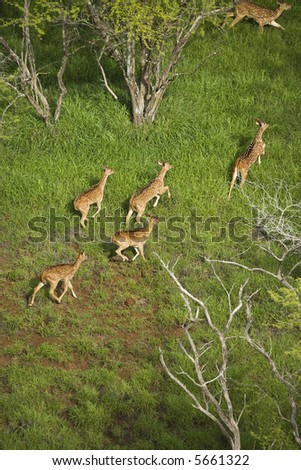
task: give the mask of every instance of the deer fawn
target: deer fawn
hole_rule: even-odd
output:
[[[77,298],[72,285],[71,280],[79,268],[82,262],[87,259],[86,253],[78,253],[77,258],[75,262],[71,264],[63,264],[49,267],[44,270],[40,276],[40,280],[39,284],[35,287],[34,291],[28,305],[31,306],[33,305],[35,297],[38,291],[46,284],[50,284],[49,295],[55,300],[60,303],[63,297],[69,288],[73,296],[73,297]],[[64,289],[62,293],[59,298],[54,292],[59,282],[59,281],[63,281]]]
[[[270,126],[257,118],[256,123],[259,127],[253,140],[243,154],[236,159],[234,166],[231,184],[228,196],[228,199],[230,199],[231,194],[236,178],[240,175],[241,177],[240,188],[242,187],[246,179],[249,170],[252,164],[258,159],[258,163],[261,163],[260,157],[265,154],[265,145],[262,140],[262,135],[265,130]]]
[[[108,176],[113,174],[115,172],[111,169],[103,165],[103,173],[102,177],[98,183],[82,193],[74,199],[74,206],[75,210],[81,211],[81,218],[80,223],[82,227],[85,227],[85,223],[90,206],[91,205],[96,203],[98,208],[93,217],[93,218],[100,212],[101,208],[101,201],[102,203],[104,189]]]
[[[250,2],[246,0],[242,0],[241,2],[236,4],[235,7],[235,18],[229,27],[232,27],[245,17],[251,18],[257,22],[262,33],[265,25],[269,25],[278,28],[285,29],[275,21],[281,14],[285,10],[291,9],[291,5],[284,3],[280,3],[276,10],[273,11]],[[228,14],[228,16],[234,16],[233,14]]]
[[[167,171],[171,169],[172,165],[166,162],[157,161],[161,168],[159,174],[144,187],[132,195],[129,202],[129,209],[128,213],[126,217],[126,225],[128,225],[133,212],[137,212],[136,220],[139,224],[142,214],[143,215],[147,203],[156,196],[156,200],[152,207],[156,207],[161,196],[166,192],[168,193],[168,197],[170,198],[170,194],[169,187],[164,185],[164,177]]]
[[[122,251],[131,246],[135,248],[136,253],[132,260],[133,262],[140,254],[145,261],[144,250],[144,245],[146,242],[153,229],[154,225],[158,223],[159,219],[157,217],[147,216],[148,223],[146,227],[141,228],[131,231],[119,231],[114,234],[112,238],[112,242],[118,246],[116,253],[118,255],[125,261],[129,261],[128,257],[122,254]]]

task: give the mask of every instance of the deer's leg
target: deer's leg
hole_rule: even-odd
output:
[[[64,289],[62,293],[59,298],[59,301],[60,303],[63,297],[66,293],[69,287],[69,280],[67,279],[65,279],[63,283]]]
[[[85,222],[87,218],[87,216],[89,209],[89,205],[85,205],[78,208],[78,209],[81,213],[80,225],[84,228],[85,228]]]
[[[97,210],[92,217],[95,218],[96,215],[100,212],[101,208],[101,201],[99,201],[101,200],[97,201],[97,208],[98,208]]]
[[[232,178],[229,191],[228,195],[228,199],[230,199],[232,190],[235,183],[236,179],[238,175],[238,171],[237,166],[235,166],[233,171]]]
[[[140,220],[144,212],[145,208],[145,206],[143,207],[137,207],[138,211],[136,218],[136,220],[139,224],[140,222]]]
[[[140,254],[144,260],[145,262],[146,260],[144,254],[144,244],[139,244],[138,247],[137,247],[140,253]]]
[[[238,15],[237,13],[237,15],[234,19],[230,25],[230,27],[233,27],[234,26],[240,21],[244,18],[244,15]]]
[[[133,211],[130,207],[127,215],[126,218],[126,225],[128,226],[130,219],[133,213]]]
[[[258,159],[258,164],[261,164],[261,157],[259,154]]]
[[[73,297],[76,298],[77,298],[77,297],[74,291],[71,281],[69,281],[68,286],[71,291]]]
[[[54,291],[55,291],[55,290],[57,286],[59,281],[49,281],[50,285],[49,295],[55,300],[59,303],[60,303],[60,298],[58,298]]]
[[[242,168],[240,172],[241,174],[240,188],[242,188],[243,184],[244,184],[248,173],[248,169],[246,168]]]
[[[127,256],[123,255],[122,252],[123,249],[127,248],[127,246],[119,246],[117,250],[115,251],[118,256],[119,256],[124,260],[128,261],[129,260]]]
[[[156,207],[160,198],[160,195],[156,195],[155,198],[156,196],[156,200],[154,204],[153,203],[153,207]]]
[[[136,247],[134,247],[134,248],[136,252],[135,256],[132,258],[132,262],[133,261],[139,256],[140,252],[138,248]]]
[[[35,288],[31,297],[29,301],[28,306],[32,306],[34,302],[35,297],[37,293],[45,284],[41,281],[40,281],[38,285]]]
[[[259,25],[260,32],[263,33],[264,27],[264,23],[263,23],[259,21],[258,23]]]
[[[171,197],[170,190],[169,192],[169,188],[170,187],[166,186],[165,187],[164,186],[160,192],[160,195],[163,195],[166,191],[167,193],[169,198]]]

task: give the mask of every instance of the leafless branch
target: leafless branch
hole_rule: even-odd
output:
[[[250,331],[252,323],[251,306],[251,300],[252,299],[248,298],[246,304],[246,312],[247,322],[245,330],[245,338],[252,348],[262,355],[268,363],[272,374],[278,382],[282,383],[287,390],[288,400],[291,408],[290,421],[292,428],[293,435],[296,443],[301,447],[301,440],[299,432],[298,425],[296,420],[297,408],[296,403],[294,397],[294,388],[292,384],[280,373],[275,362],[272,358],[271,353],[268,353],[264,348],[264,347],[254,340],[250,335]],[[279,406],[278,405],[278,410],[280,415],[282,416]]]
[[[60,89],[60,93],[57,100],[56,107],[54,114],[54,121],[56,122],[59,118],[61,111],[62,104],[64,96],[67,94],[67,89],[64,83],[63,78],[69,58],[70,53],[69,52],[69,48],[71,39],[68,34],[67,29],[66,21],[62,12],[61,17],[62,34],[63,54],[60,68],[57,74],[58,85]]]
[[[296,293],[290,279],[297,268],[301,265],[301,261],[296,261],[291,268],[288,268],[288,261],[292,262],[294,256],[300,257],[301,249],[301,203],[294,201],[292,194],[294,188],[289,188],[284,181],[279,181],[273,188],[273,195],[260,183],[253,184],[254,189],[252,193],[242,192],[256,217],[255,222],[252,220],[250,229],[253,229],[255,223],[256,229],[262,236],[261,242],[252,245],[252,250],[256,246],[261,250],[268,254],[275,262],[275,268],[273,271],[260,267],[250,267],[242,263],[232,260],[212,259],[206,258],[204,259],[212,264],[217,263],[230,265],[239,267],[251,272],[260,272],[276,279],[284,286]]]
[[[191,383],[201,389],[201,396],[198,398],[194,392],[174,375],[166,364],[164,359],[163,352],[160,350],[160,356],[161,362],[165,370],[168,374],[193,400],[195,407],[217,424],[227,438],[233,450],[240,448],[240,434],[238,423],[246,406],[246,403],[236,419],[226,377],[228,365],[228,353],[227,340],[225,334],[229,329],[235,314],[242,308],[244,291],[247,281],[240,287],[238,297],[237,305],[233,306],[230,297],[232,289],[229,292],[214,270],[217,279],[222,286],[228,299],[228,319],[224,331],[220,330],[214,323],[207,307],[203,301],[192,294],[183,286],[173,271],[169,268],[169,264],[164,262],[157,253],[156,255],[161,264],[175,283],[180,292],[189,313],[189,321],[183,325],[183,327],[189,346],[189,350],[183,346],[182,342],[178,342],[182,351],[192,364],[195,377],[182,369],[180,374],[188,378]],[[199,322],[192,313],[192,309],[188,299],[194,302],[203,313],[208,326],[218,339],[221,349],[221,354],[220,365],[217,365],[217,375],[212,378],[205,378],[206,367],[207,363],[203,360],[206,353],[212,345],[206,342],[199,349],[196,344],[196,341],[192,335],[191,330],[193,325],[197,325]],[[214,383],[215,388],[214,393],[210,386]],[[216,385],[218,388],[218,395],[216,392]],[[212,410],[208,415],[208,409]],[[219,399],[216,398],[217,394]]]
[[[215,423],[216,423],[226,438],[232,443],[233,441],[228,431],[221,420],[211,413],[207,407],[202,405],[197,398],[184,383],[180,380],[173,374],[165,363],[163,350],[160,347],[160,361],[164,369],[168,375],[176,384],[182,388],[185,392],[192,400],[193,406],[206,416]]]
[[[104,68],[103,67],[101,63],[101,59],[106,49],[108,39],[107,37],[103,47],[102,48],[98,54],[95,50],[96,55],[96,59],[103,78],[103,81],[105,85],[105,87],[113,97],[115,100],[119,100],[117,96],[111,88],[108,83]]]
[[[12,88],[17,93],[18,97],[25,96],[28,101],[33,107],[39,116],[43,119],[46,124],[50,122],[52,115],[45,91],[40,80],[41,71],[37,70],[34,51],[31,39],[31,33],[29,24],[30,14],[30,0],[24,0],[23,15],[22,38],[21,52],[18,54],[1,35],[0,40],[0,44],[4,49],[6,56],[10,58],[16,65],[18,69],[18,76],[14,77],[15,81],[14,85],[9,85],[7,80],[6,84]],[[53,116],[55,122],[59,118],[63,99],[67,92],[63,79],[70,53],[69,47],[71,42],[71,37],[70,33],[67,29],[68,22],[65,17],[65,12],[61,11],[61,16],[60,23],[62,27],[62,35],[63,53],[60,67],[57,74],[58,86],[60,90]]]
[[[201,67],[204,63],[212,57],[216,55],[217,55],[218,51],[214,51],[211,53],[199,62],[196,67],[192,71],[188,72],[183,72],[175,73],[170,77],[168,79],[169,82],[173,81],[178,78],[181,77],[186,76],[190,76],[196,73]]]

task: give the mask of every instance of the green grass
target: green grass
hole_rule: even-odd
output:
[[[136,130],[130,122],[127,92],[115,66],[111,85],[121,99],[115,103],[102,87],[88,55],[72,59],[66,75],[68,94],[64,101],[60,121],[46,129],[26,104],[19,101],[7,117],[6,130],[8,137],[2,144],[2,258],[1,361],[3,419],[1,423],[3,449],[208,449],[229,448],[217,427],[196,411],[185,394],[173,384],[160,367],[158,346],[166,350],[166,360],[177,369],[185,363],[175,341],[183,336],[180,326],[185,318],[185,308],[175,287],[162,269],[153,251],[174,262],[181,255],[175,270],[185,286],[206,301],[218,326],[225,322],[223,292],[201,256],[222,257],[272,269],[274,263],[255,246],[246,227],[239,230],[248,236],[242,244],[231,240],[229,222],[234,217],[252,217],[243,195],[235,188],[230,203],[227,197],[233,162],[251,141],[256,130],[255,119],[260,118],[271,124],[264,136],[266,152],[261,165],[252,166],[244,191],[251,192],[255,181],[272,188],[274,182],[283,179],[292,185],[301,182],[300,147],[301,89],[299,51],[301,8],[295,0],[293,10],[284,13],[280,20],[286,31],[267,29],[260,35],[256,24],[246,20],[227,32],[209,30],[204,40],[196,36],[190,43],[179,66],[180,71],[193,70],[197,62],[216,49],[217,55],[206,61],[198,73],[180,78],[169,86],[153,125]],[[243,449],[296,448],[287,422],[280,420],[275,401],[288,413],[285,391],[270,378],[266,364],[241,341],[232,345],[229,378],[235,407],[238,411],[247,392],[248,406],[241,423]],[[109,243],[110,236],[124,220],[130,195],[157,174],[157,160],[168,160],[173,166],[166,177],[172,197],[163,196],[157,207],[148,211],[162,218],[158,231],[146,245],[146,264],[139,258],[132,264],[110,262],[115,247]],[[51,302],[46,286],[38,294],[33,308],[27,308],[27,298],[38,281],[38,275],[47,266],[75,259],[74,243],[87,252],[88,258],[75,276],[74,285],[78,300],[67,293],[60,306]],[[103,161],[116,171],[107,181],[102,211],[93,224],[90,216],[88,230],[81,233],[87,240],[78,237],[78,215],[71,204],[75,196],[100,178]],[[251,275],[247,292],[261,288],[254,310],[254,324],[263,339],[273,330],[268,326],[279,310],[267,294],[267,289],[276,290],[279,286],[268,277]],[[229,288],[233,283],[237,287],[248,277],[244,271],[222,268],[218,271]],[[275,353],[281,365],[286,350],[296,338],[293,332],[276,336]],[[40,224],[48,233],[47,239],[34,244],[36,233],[28,226],[33,217],[41,217]],[[50,208],[60,217],[64,217],[68,226],[65,234],[61,223],[49,228]],[[197,227],[198,242],[191,237],[191,215],[194,210],[201,219]],[[55,44],[42,44],[41,59],[55,57]],[[239,335],[244,322],[243,316],[235,320],[235,332]],[[178,217],[182,235],[170,222],[170,217]],[[213,240],[224,227],[227,237],[219,242]],[[13,129],[9,127],[9,118],[14,118]],[[210,357],[213,363],[217,355],[213,351]],[[210,226],[207,217],[216,217]],[[201,341],[207,333],[198,332]],[[105,215],[112,218],[105,225]],[[50,76],[46,85],[53,86]],[[300,197],[300,187],[294,190]]]

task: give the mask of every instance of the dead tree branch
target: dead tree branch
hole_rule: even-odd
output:
[[[14,62],[17,68],[17,72],[13,77],[14,82],[12,86],[8,79],[3,82],[15,91],[19,97],[24,96],[35,110],[41,119],[47,124],[52,120],[52,112],[49,105],[46,92],[39,78],[39,74],[36,64],[34,50],[31,37],[30,18],[30,0],[24,0],[23,13],[21,53],[18,53],[12,48],[4,37],[0,36],[0,44],[4,50],[7,58]],[[60,92],[56,103],[56,107],[53,114],[54,121],[58,120],[60,115],[63,99],[67,92],[63,79],[70,54],[70,45],[72,40],[70,32],[70,28],[67,29],[66,11],[61,10],[60,23],[62,27],[62,37],[63,53],[60,67],[57,74],[58,85]]]
[[[108,83],[108,82],[105,71],[101,63],[101,60],[104,53],[106,49],[107,41],[108,40],[106,40],[104,45],[98,54],[95,50],[96,55],[96,59],[103,78],[103,80],[105,87],[115,100],[119,100],[117,96],[111,88]]]
[[[280,181],[273,188],[274,193],[272,195],[262,184],[258,183],[254,184],[254,191],[250,195],[245,192],[243,193],[253,213],[253,218],[250,223],[250,231],[256,230],[261,237],[260,242],[252,244],[252,248],[256,247],[268,254],[275,262],[275,267],[274,272],[261,267],[251,267],[239,262],[227,260],[205,258],[205,260],[214,263],[226,264],[239,267],[251,272],[260,272],[276,279],[284,286],[294,291],[294,288],[290,281],[290,278],[301,264],[299,258],[301,251],[301,203],[292,197],[293,188],[289,188],[284,181]],[[297,261],[292,258],[297,257]],[[288,267],[289,263],[293,264]]]
[[[56,122],[59,118],[61,111],[62,104],[64,96],[68,93],[64,83],[63,78],[69,58],[70,52],[69,53],[70,45],[71,41],[70,34],[68,34],[66,21],[62,12],[61,16],[62,34],[63,55],[60,68],[57,74],[57,78],[59,89],[60,89],[60,93],[57,100],[56,107],[54,114],[54,121]]]
[[[246,312],[247,322],[245,330],[245,338],[252,348],[262,355],[267,362],[270,368],[272,374],[278,382],[282,383],[286,389],[289,403],[291,408],[290,421],[294,438],[296,443],[301,447],[301,440],[299,432],[298,425],[296,420],[297,408],[296,403],[294,397],[294,388],[292,384],[279,371],[276,364],[272,358],[271,353],[267,352],[264,347],[255,341],[250,335],[250,331],[252,323],[251,306],[251,298],[249,297],[246,303]],[[281,417],[283,417],[283,415],[278,405],[278,410]]]
[[[242,409],[236,417],[233,407],[227,380],[228,358],[227,334],[233,321],[235,314],[239,312],[243,305],[243,297],[247,281],[241,285],[238,294],[236,305],[232,305],[231,295],[231,291],[228,291],[216,273],[216,277],[221,284],[226,294],[228,302],[228,317],[226,325],[222,330],[215,325],[206,304],[187,290],[181,283],[167,262],[166,263],[156,254],[161,264],[175,283],[180,292],[189,313],[189,317],[183,326],[189,348],[183,345],[181,341],[178,342],[181,350],[185,356],[189,359],[193,366],[194,375],[193,377],[186,371],[181,370],[179,374],[189,379],[191,383],[201,389],[201,393],[197,393],[173,373],[167,365],[165,361],[163,352],[160,348],[160,360],[164,369],[172,380],[184,390],[192,400],[195,407],[215,423],[220,429],[230,444],[232,449],[240,449],[240,432],[238,424],[246,405],[245,401]],[[206,342],[199,347],[191,332],[193,325],[195,325],[200,321],[199,314],[200,309],[203,313],[206,321],[209,328],[215,335],[220,345],[221,351],[220,365],[216,365],[217,374],[214,378],[205,379],[206,369],[206,363],[204,357],[211,346],[210,342]],[[197,306],[196,312],[194,316],[189,300],[193,301]],[[216,397],[216,387],[218,388],[219,401]],[[215,390],[211,390],[211,384],[214,384]]]

